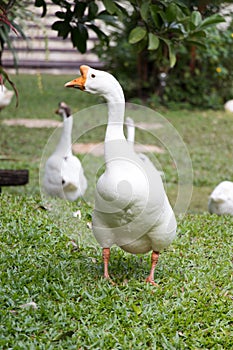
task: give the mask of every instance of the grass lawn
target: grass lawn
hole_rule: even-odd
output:
[[[52,201],[53,210],[44,210],[40,191],[39,178],[44,150],[54,132],[52,128],[28,128],[21,126],[7,126],[1,123],[4,119],[35,118],[60,120],[54,113],[58,103],[63,100],[70,104],[75,113],[103,101],[99,98],[62,87],[74,76],[31,76],[21,75],[12,77],[19,91],[20,105],[16,110],[13,103],[0,113],[1,132],[0,147],[0,169],[30,169],[30,182],[27,186],[2,188],[0,230],[1,234],[0,253],[1,272],[0,297],[0,349],[125,349],[196,349],[233,349],[233,315],[232,246],[233,216],[218,217],[207,213],[208,195],[221,180],[233,180],[232,153],[233,115],[218,111],[158,110],[171,123],[185,142],[192,160],[193,172],[193,195],[186,215],[178,218],[178,237],[168,249],[161,254],[155,275],[159,288],[144,283],[150,268],[150,254],[135,257],[113,246],[110,267],[110,274],[115,282],[114,286],[102,278],[103,271],[101,249],[95,241],[89,227],[93,204],[92,199],[95,182],[103,164],[103,158],[90,155],[81,155],[89,184],[88,195],[74,203]],[[171,203],[175,202],[177,191],[177,177],[172,159],[167,152],[155,156],[166,176],[166,187]],[[80,138],[80,142],[102,142],[105,129],[101,126],[87,132]],[[136,140],[140,143],[153,143],[153,137],[147,132],[136,130]],[[93,123],[87,111],[80,112],[87,129]],[[79,209],[81,213],[81,219],[73,217],[72,213]]]

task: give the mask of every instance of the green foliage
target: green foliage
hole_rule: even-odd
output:
[[[87,48],[87,42],[89,38],[89,31],[93,31],[97,36],[102,45],[108,45],[109,38],[96,22],[97,21],[103,22],[114,25],[116,19],[112,15],[120,6],[111,1],[105,1],[105,5],[108,9],[108,11],[99,11],[99,8],[94,0],[86,2],[76,0],[73,5],[70,1],[63,1],[53,0],[54,3],[61,6],[62,10],[55,13],[59,20],[55,21],[52,25],[53,30],[57,31],[58,35],[65,39],[69,36],[72,43],[81,53],[85,53]],[[42,17],[46,15],[47,4],[44,0],[35,1],[35,6],[39,7],[43,7]]]
[[[157,34],[163,17],[157,9],[149,12],[152,17],[155,31],[148,34],[148,46],[140,54],[137,50],[147,43],[145,30],[142,25],[138,26],[138,22],[142,23],[142,18],[136,13],[126,20],[123,32],[113,34],[113,40],[117,44],[106,49],[99,45],[95,50],[107,65],[107,68],[117,75],[125,87],[127,97],[131,97],[136,95],[153,99],[159,98],[158,102],[163,103],[173,108],[175,104],[182,105],[189,108],[195,106],[202,108],[221,108],[226,100],[232,99],[232,66],[231,62],[232,52],[233,28],[232,24],[227,30],[216,29],[216,24],[220,18],[215,12],[220,10],[218,5],[203,5],[202,14],[193,8],[200,5],[197,3],[189,4],[190,12],[189,22],[185,22],[190,31],[189,36],[184,36],[183,41],[178,42],[179,34],[185,28],[182,22],[179,26],[171,24],[169,38],[161,37]],[[143,2],[141,14],[144,19],[145,12],[149,5]],[[166,74],[165,86],[161,84],[160,76],[161,72]],[[171,3],[167,15],[172,20],[172,10],[175,4]],[[129,45],[127,38],[136,43]],[[175,64],[174,69],[169,69],[171,64]],[[159,5],[150,4],[152,9]],[[203,28],[197,32],[195,28]],[[171,57],[169,65],[167,57]]]
[[[183,4],[179,1],[159,1],[155,4],[150,1],[139,1],[135,5],[133,1],[134,11],[138,15],[137,22],[137,26],[130,31],[129,38],[129,43],[134,44],[139,44],[138,51],[147,50],[157,50],[157,65],[165,59],[163,58],[168,58],[170,67],[174,66],[176,62],[176,46],[180,44],[185,45],[185,43],[191,41],[201,45],[203,44],[202,39],[206,34],[205,30],[210,26],[223,21],[223,18],[216,13],[208,18],[202,19],[201,13],[195,10],[190,12],[188,7]],[[166,53],[166,47],[168,51]]]
[[[198,106],[202,108],[222,108],[223,104],[233,96],[233,73],[232,66],[233,44],[233,21],[227,29],[221,30],[215,28],[208,30],[208,34],[205,40],[207,50],[202,50],[198,47],[194,47],[181,50],[178,55],[178,60],[175,69],[170,71],[164,94],[164,99],[169,105],[170,101],[178,103],[185,103],[190,106]],[[193,59],[191,54],[193,52]]]
[[[13,56],[14,62],[17,68],[17,56],[16,51],[12,43],[11,35],[13,31],[15,35],[19,35],[26,40],[26,37],[24,33],[22,23],[23,21],[32,19],[32,12],[28,8],[28,4],[27,0],[22,1],[18,0],[12,1],[4,1],[0,8],[0,65],[1,63],[1,58],[3,50],[5,45],[7,45]]]
[[[173,100],[172,92],[173,90],[172,83],[180,88],[174,90],[174,94],[182,94],[182,82],[180,86],[178,77],[180,75],[179,66],[184,69],[183,65],[189,65],[191,47],[198,47],[199,52],[203,52],[203,56],[208,50],[209,33],[215,30],[216,24],[223,20],[219,14],[215,13],[216,9],[203,14],[196,10],[195,4],[187,6],[179,2],[162,2],[153,3],[149,1],[146,2],[132,2],[132,9],[129,16],[123,20],[124,26],[118,31],[113,32],[112,37],[112,45],[106,48],[101,45],[96,45],[95,50],[99,56],[106,64],[108,69],[118,76],[122,83],[128,80],[127,84],[125,84],[127,97],[138,95],[144,98],[155,94],[161,98],[163,103]],[[171,93],[163,96],[165,86],[161,85],[160,74],[164,73],[170,76],[174,71],[177,79],[175,80],[168,78],[168,84],[166,88]],[[200,102],[200,94],[196,93],[198,100],[195,102]],[[182,54],[187,61],[181,60]],[[193,90],[195,90],[196,86],[192,86]],[[191,87],[194,82],[190,82]],[[177,97],[173,101],[177,102]]]
[[[107,0],[101,1],[106,9],[100,12],[94,0],[86,2],[77,0],[72,4],[67,0],[53,0],[54,3],[59,4],[63,10],[55,13],[59,20],[53,23],[52,28],[57,31],[60,37],[67,38],[69,34],[74,47],[76,47],[82,53],[86,52],[87,42],[89,38],[89,31],[92,30],[97,34],[102,46],[107,45],[108,47],[109,38],[99,26],[95,24],[95,20],[100,20],[111,26],[118,27],[119,36],[122,37],[122,32],[116,24],[116,20],[124,25],[128,21],[133,21],[134,25],[129,33],[128,39],[129,43],[136,46],[137,53],[149,50],[156,51],[157,59],[157,64],[161,63],[164,59],[168,59],[170,68],[174,66],[176,62],[176,46],[191,41],[197,44],[203,45],[203,38],[206,34],[207,28],[225,20],[219,14],[215,14],[203,19],[199,11],[190,11],[188,7],[179,0],[171,1],[160,0],[155,3],[151,0],[143,1],[128,1],[124,2],[124,6],[117,1]],[[45,0],[35,1],[36,6],[43,6],[43,11],[42,15],[45,15],[46,4]]]

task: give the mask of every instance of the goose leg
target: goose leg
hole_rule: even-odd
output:
[[[109,279],[108,266],[109,261],[110,257],[110,248],[103,248],[102,253],[104,264],[104,278]]]
[[[151,268],[150,273],[146,280],[146,282],[147,282],[155,286],[159,286],[154,282],[154,271],[158,261],[159,257],[159,252],[157,252],[153,251],[151,257]]]

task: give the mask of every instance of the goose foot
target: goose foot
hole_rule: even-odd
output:
[[[104,278],[107,280],[114,286],[115,284],[110,277],[108,271],[108,265],[110,257],[110,248],[103,248],[102,254],[104,263]]]
[[[154,271],[156,266],[158,262],[159,256],[159,252],[157,252],[153,251],[151,257],[151,268],[149,276],[146,278],[146,282],[152,284],[154,286],[158,286],[158,284],[154,282]]]
[[[110,257],[110,248],[103,248],[102,253],[103,260],[104,264],[104,278],[109,279],[110,279],[109,273],[108,270],[108,265]]]
[[[154,286],[159,287],[159,285],[153,280],[152,280],[148,277],[147,279],[146,277],[146,282],[149,283]]]

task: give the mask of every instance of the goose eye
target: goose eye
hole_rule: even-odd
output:
[[[95,74],[91,74],[91,77],[94,78],[95,78]]]

